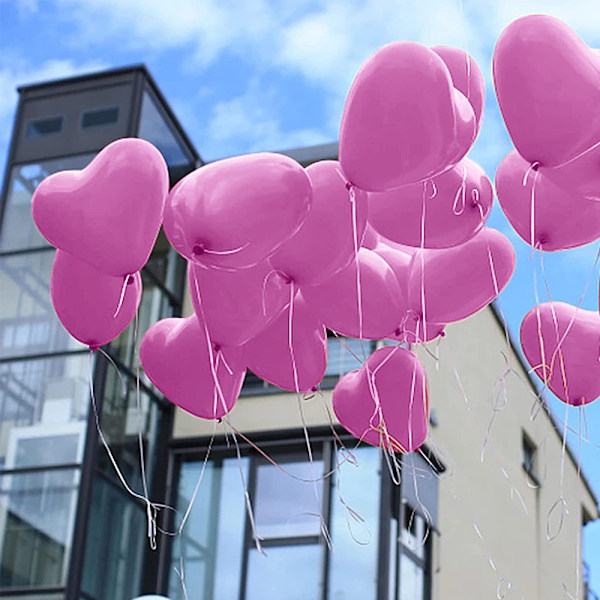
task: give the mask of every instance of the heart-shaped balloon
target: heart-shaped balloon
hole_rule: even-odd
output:
[[[353,185],[368,191],[382,191],[417,182],[440,173],[459,161],[466,153],[475,139],[476,131],[475,114],[467,99],[454,87],[448,68],[440,56],[430,49],[414,42],[394,42],[383,47],[368,58],[355,77],[345,103],[340,130],[339,160],[346,177]]]
[[[346,374],[342,377],[334,388],[332,400],[334,412],[342,426],[356,437],[370,444],[398,452],[410,452],[420,447],[426,439],[429,414],[429,402],[427,381],[424,368],[415,355],[401,346],[389,347],[379,349],[371,354],[360,369]]]
[[[464,244],[445,249],[429,249],[417,250],[411,260],[408,288],[409,306],[428,323],[449,323],[461,320],[479,311],[492,301],[506,285],[514,272],[515,264],[515,252],[509,240],[499,232],[490,228],[484,228]]]
[[[485,85],[482,73],[476,61],[466,52],[458,48],[446,46],[435,46],[430,48],[443,59],[450,73],[454,87],[464,95],[471,105],[475,115],[477,132],[479,130],[483,116],[485,100]]]
[[[253,266],[266,259],[285,241],[298,231],[308,214],[311,204],[312,192],[309,178],[300,164],[285,155],[271,153],[257,153],[220,160],[197,169],[182,179],[169,194],[165,211],[164,224],[165,233],[176,250],[186,258],[203,266],[233,270]]]
[[[538,162],[543,167],[555,166],[574,158],[600,141],[600,60],[565,22],[549,15],[529,15],[513,21],[501,34],[495,47],[493,59],[493,72],[495,88],[503,118],[516,149],[530,163]]]
[[[285,274],[299,285],[317,285],[348,265],[355,255],[355,235],[357,247],[361,245],[367,219],[366,193],[358,189],[349,190],[337,161],[320,161],[309,166],[306,171],[311,183],[313,192],[311,210],[298,232],[282,244],[269,259],[274,268]]]
[[[153,145],[141,139],[127,138],[115,141],[104,148],[87,167],[79,171],[62,171],[51,175],[42,181],[35,191],[32,200],[33,219],[42,235],[54,246],[88,263],[103,273],[115,276],[131,274],[140,270],[148,260],[160,229],[169,183],[168,169],[163,157]]]
[[[241,350],[237,348],[220,348],[209,344],[203,327],[196,315],[192,315],[186,318],[169,318],[158,321],[145,333],[140,346],[140,360],[145,372],[154,385],[173,403],[189,413],[205,419],[220,419],[232,409],[239,395],[245,375],[241,360]]]
[[[483,169],[476,162],[465,158],[453,168],[425,182],[406,186],[385,192],[368,194],[369,212],[369,223],[384,237],[399,243],[416,247],[435,248],[445,248],[463,243],[473,236],[483,225],[492,205],[493,199],[492,186]]]
[[[498,168],[496,175],[496,186],[498,199],[504,213],[514,229],[525,242],[544,251],[554,251],[577,247],[591,242],[600,237],[600,202],[585,199],[564,188],[556,186],[547,174],[555,169],[539,167],[535,169],[515,151],[507,155]],[[533,215],[533,229],[530,223]]]
[[[600,395],[600,316],[597,311],[589,311],[561,302],[548,302],[535,307],[525,317],[521,325],[520,338],[524,354],[536,374],[560,400],[571,405],[577,406],[590,403]]]
[[[205,318],[212,341],[222,346],[234,346],[242,344],[254,337],[278,315],[290,301],[290,284],[266,260],[253,267],[232,271],[202,267],[188,262],[188,281],[190,294],[196,314]]]
[[[318,286],[304,286],[302,292],[307,304],[325,326],[341,335],[366,339],[384,339],[395,330],[406,311],[406,298],[399,286],[393,271],[386,261],[371,250],[362,247],[358,253],[358,278],[357,274],[357,261],[352,261],[348,267],[338,273],[325,283]]]
[[[263,379],[283,389],[290,391],[306,392],[314,390],[325,374],[327,359],[327,336],[325,328],[308,308],[300,293],[294,298],[290,336],[290,306],[253,339],[247,342],[243,347],[243,362],[250,370]]]
[[[134,317],[141,300],[142,288],[140,273],[117,277],[101,273],[86,262],[80,260],[61,250],[57,250],[53,264],[50,285],[50,295],[56,314],[67,331],[76,339],[94,349],[108,343],[114,339],[127,327]]]

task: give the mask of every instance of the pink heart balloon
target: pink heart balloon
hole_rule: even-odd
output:
[[[392,270],[385,260],[372,251],[362,247],[358,253],[360,280],[360,302],[357,283],[357,266],[355,261],[328,281],[320,286],[306,286],[301,289],[308,306],[325,326],[341,335],[366,339],[384,339],[395,330],[406,310],[405,300]]]
[[[354,79],[345,104],[340,132],[339,160],[346,176],[353,185],[368,191],[382,191],[417,182],[440,173],[459,161],[464,156],[475,139],[476,132],[475,115],[469,102],[454,86],[448,69],[442,58],[431,49],[413,42],[394,42],[376,51],[363,65]]]
[[[167,165],[159,151],[150,143],[140,139],[126,138],[115,141],[104,148],[87,167],[80,171],[63,171],[50,175],[36,188],[32,200],[32,214],[39,231],[52,245],[85,261],[103,273],[118,276],[135,273],[141,269],[148,260],[161,226],[169,182]]]
[[[234,346],[242,344],[255,336],[278,315],[290,301],[290,283],[272,268],[266,260],[253,267],[232,271],[201,267],[190,262],[188,266],[188,281],[191,298],[196,314],[205,318],[212,341],[223,346]]]
[[[140,274],[136,273],[132,275],[115,277],[100,272],[85,262],[58,249],[54,259],[50,284],[50,295],[57,316],[67,331],[76,339],[94,349],[108,343],[114,339],[127,327],[134,317],[140,303],[142,291],[142,284]]]
[[[221,160],[197,169],[185,177],[174,187],[167,200],[164,221],[165,233],[176,250],[186,258],[203,266],[233,270],[253,266],[266,259],[285,241],[297,232],[310,211],[312,193],[310,180],[301,165],[287,156],[271,153],[258,153]]]
[[[415,355],[403,347],[383,347],[371,354],[362,367],[343,376],[334,388],[332,401],[334,411],[341,425],[354,436],[370,444],[398,452],[410,452],[420,447],[426,439],[429,414],[429,402],[427,380],[423,367]]]
[[[211,366],[211,355],[204,328],[194,314],[186,318],[169,318],[158,321],[145,333],[140,346],[140,360],[145,372],[154,385],[173,403],[187,412],[205,419],[220,419],[232,409],[239,395],[246,371],[241,365],[241,350],[237,348],[219,348],[211,345],[212,362],[218,383],[217,387]]]
[[[529,15],[512,22],[501,34],[496,45],[493,58],[493,72],[495,88],[503,118],[516,149],[530,163],[539,162],[543,167],[555,166],[571,159],[600,141],[600,60],[566,24],[558,19],[547,15]]]
[[[490,228],[485,228],[464,244],[445,249],[426,249],[415,252],[411,262],[408,287],[409,305],[427,323],[448,323],[461,320],[479,311],[492,301],[506,285],[514,272],[515,262],[515,252],[509,240],[499,232]]]
[[[520,334],[521,343],[525,356],[536,374],[560,400],[574,406],[588,404],[600,396],[600,316],[597,311],[588,311],[560,302],[548,302],[535,307],[525,317],[521,325]]]
[[[504,158],[498,169],[496,176],[496,186],[499,202],[504,213],[514,229],[525,242],[531,245],[533,236],[533,246],[544,251],[554,251],[577,247],[591,242],[600,237],[600,202],[585,199],[554,184],[548,175],[553,169],[539,167],[535,170],[531,169],[531,165],[514,150]],[[532,211],[534,220],[532,231],[531,223]]]
[[[269,259],[274,268],[284,273],[299,285],[315,285],[321,283],[348,265],[354,256],[356,234],[356,244],[360,246],[367,220],[366,194],[358,188],[349,192],[338,161],[320,161],[309,166],[306,170],[312,185],[313,195],[312,205],[309,214],[298,232],[282,244]]]
[[[313,391],[325,375],[327,358],[327,334],[325,328],[308,308],[301,293],[294,299],[291,328],[291,350],[290,346],[290,316],[289,307],[261,332],[243,346],[243,359],[246,366],[259,377],[283,389],[301,392]]]
[[[369,212],[369,223],[384,237],[399,243],[416,247],[435,248],[445,248],[463,243],[474,235],[483,225],[492,205],[493,199],[492,186],[483,169],[475,162],[465,158],[453,168],[425,182],[406,186],[384,192],[368,194]]]
[[[476,61],[469,54],[458,48],[446,46],[435,46],[430,48],[443,59],[450,73],[454,87],[464,95],[471,105],[475,115],[477,132],[479,130],[483,116],[485,100],[485,85],[482,73]]]

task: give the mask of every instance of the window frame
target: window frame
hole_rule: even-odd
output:
[[[391,573],[389,561],[391,555],[391,521],[396,518],[401,525],[408,502],[403,500],[402,485],[395,485],[385,466],[385,461],[379,449],[374,448],[380,455],[380,504],[378,518],[378,531],[375,594],[375,600],[406,600],[400,598],[400,553],[395,554],[397,572]],[[254,443],[238,438],[239,454],[242,458],[253,455],[248,467],[249,477],[245,484],[255,510],[256,464],[264,464],[264,458],[260,459],[260,451],[273,455],[306,453],[306,441],[302,430],[267,432],[261,440]],[[175,506],[180,475],[184,462],[203,462],[210,442],[207,438],[171,440],[169,464],[169,490],[168,505]],[[313,450],[319,445],[325,473],[331,467],[334,455],[336,436],[349,448],[366,447],[340,427],[335,426],[335,437],[330,428],[319,428],[310,432],[310,440]],[[264,548],[294,545],[298,543],[318,543],[323,549],[320,578],[323,583],[319,600],[329,599],[328,585],[330,576],[328,560],[330,555],[323,537],[320,533],[314,540],[308,536],[276,538],[260,541]],[[435,526],[427,520],[419,510],[413,507],[414,513],[425,520],[425,526],[429,528],[423,559],[416,556],[424,573],[424,591],[423,600],[431,600],[433,570],[432,566]],[[160,546],[158,592],[167,594],[170,578],[173,539],[169,538]],[[239,550],[243,553],[239,600],[244,600],[249,550],[254,547],[254,540],[246,511],[243,548]],[[236,456],[236,450],[224,438],[215,438],[208,461],[218,461]],[[333,484],[333,480],[328,478],[329,484],[322,487],[321,511],[330,529]],[[174,512],[165,515],[163,526],[172,531],[175,526]],[[402,542],[399,528],[398,550],[414,561],[413,554]],[[446,467],[433,456],[432,472],[436,474],[444,471]],[[431,451],[423,447],[423,452],[431,457]]]

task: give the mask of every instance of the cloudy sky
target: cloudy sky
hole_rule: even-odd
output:
[[[0,160],[4,166],[17,97],[16,86],[145,62],[205,161],[260,150],[277,150],[336,140],[346,93],[359,66],[374,51],[387,42],[404,39],[431,45],[457,45],[473,54],[485,75],[487,90],[486,114],[480,136],[470,156],[484,166],[491,180],[502,157],[512,149],[496,105],[491,77],[491,58],[496,38],[510,21],[526,13],[548,13],[563,19],[592,47],[600,47],[600,6],[586,0],[365,0],[150,0],[0,0]],[[552,298],[576,304],[588,282],[590,287],[582,305],[590,310],[598,307],[598,273],[594,266],[598,243],[543,258]],[[522,318],[535,303],[533,269],[538,271],[539,298],[547,299],[538,257],[532,258],[529,250],[513,233],[497,208],[489,221],[513,240],[518,254],[518,270],[501,299],[501,307],[515,336]],[[596,589],[600,589],[600,526],[586,534],[587,558],[595,571]],[[584,467],[596,490],[600,490],[600,459],[595,443],[584,443]],[[588,407],[589,438],[600,442],[600,407],[600,401]],[[569,422],[577,423],[575,412]]]

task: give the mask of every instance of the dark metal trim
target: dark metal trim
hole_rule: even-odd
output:
[[[88,347],[83,349],[57,352],[49,352],[8,357],[0,358],[0,364],[7,364],[17,362],[27,362],[41,360],[47,360],[55,358],[68,357],[79,355],[87,355],[90,351]]]
[[[19,596],[18,600],[21,600],[22,597],[26,597],[32,595],[52,594],[63,593],[67,590],[64,586],[39,586],[40,587],[5,588],[0,586],[0,597],[4,597]]]
[[[7,199],[7,195],[11,172],[14,165],[14,159],[16,152],[18,133],[23,116],[23,105],[22,98],[18,99],[15,117],[13,124],[11,139],[8,151],[7,160],[4,171],[4,181],[3,179],[0,201],[0,236],[1,234],[3,225],[4,215]]]
[[[78,470],[82,468],[82,463],[65,463],[61,464],[41,465],[34,465],[27,467],[22,467],[11,469],[0,469],[0,477],[11,475],[17,475],[30,473],[43,472],[62,470]]]
[[[49,244],[42,246],[31,247],[19,249],[0,251],[0,259],[16,256],[28,254],[35,254],[43,252],[54,251],[57,249]]]
[[[88,415],[88,422],[86,436],[86,441],[74,530],[74,536],[72,541],[70,562],[65,600],[79,600],[83,573],[88,525],[91,510],[93,487],[98,451],[98,433],[96,425],[96,416],[91,406]],[[101,423],[102,408],[107,369],[108,365],[107,361],[96,361],[93,381],[98,418]]]

